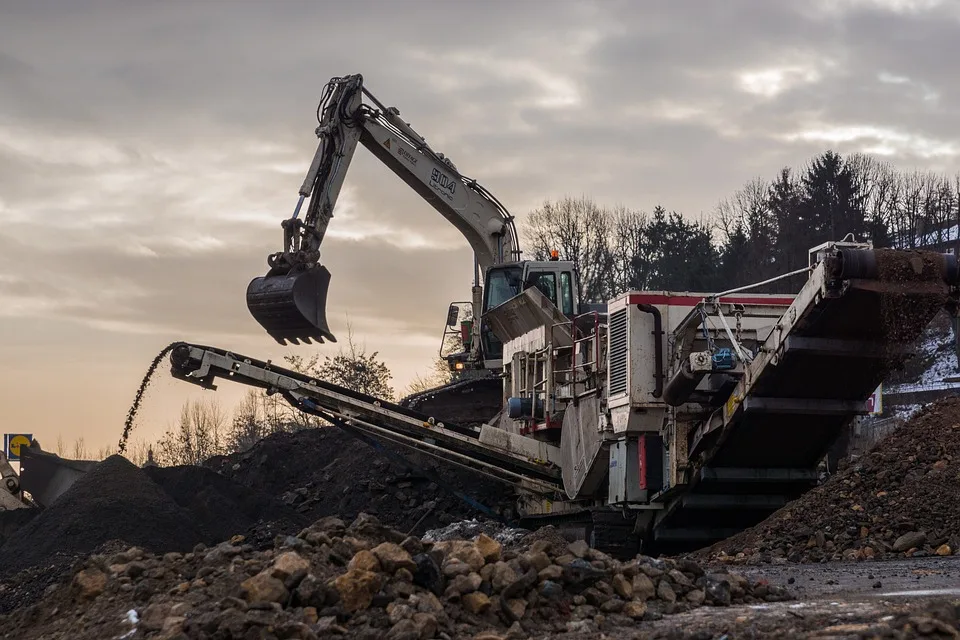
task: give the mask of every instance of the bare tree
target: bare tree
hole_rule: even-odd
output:
[[[285,360],[295,368],[299,367],[302,372],[327,382],[341,386],[351,390],[387,400],[393,400],[395,393],[390,384],[392,374],[386,364],[378,359],[378,352],[367,353],[365,346],[358,345],[354,340],[352,328],[348,325],[347,349],[342,348],[335,357],[326,356],[321,363],[318,358],[311,358],[306,364],[299,356],[285,356]]]
[[[950,180],[946,176],[940,175],[929,175],[928,180],[929,186],[925,209],[925,218],[927,225],[926,244],[939,244],[948,241],[949,226],[954,217],[954,210],[956,206],[953,190]]]
[[[169,428],[158,443],[158,462],[165,465],[200,464],[210,457],[223,453],[226,427],[226,416],[216,399],[201,401],[187,402],[183,405],[177,426]]]
[[[613,221],[612,225],[613,229],[612,251],[614,262],[615,281],[613,287],[614,292],[643,289],[648,286],[650,277],[649,242],[647,231],[648,220],[646,214],[640,211],[632,210],[621,206],[614,209],[612,213]]]
[[[894,225],[895,210],[901,197],[902,180],[891,164],[862,153],[850,155],[846,162],[854,176],[856,187],[863,196],[864,208],[870,229],[870,235],[875,245],[879,247],[888,246],[896,241]]]
[[[903,197],[894,215],[894,224],[899,233],[899,240],[905,248],[916,248],[924,232],[924,204],[926,200],[927,182],[927,176],[919,172],[902,175]]]
[[[77,460],[85,460],[87,455],[87,451],[85,443],[83,436],[79,436],[75,441],[73,447],[73,458]]]
[[[954,192],[956,201],[958,204],[955,211],[954,225],[957,225],[953,231],[953,251],[954,255],[960,257],[960,173],[954,179]]]
[[[452,376],[447,361],[441,357],[437,357],[433,362],[430,369],[422,375],[418,374],[406,389],[404,395],[411,395],[439,387],[451,382]]]
[[[142,467],[148,458],[148,451],[151,445],[143,440],[137,440],[134,444],[125,451],[124,455],[131,463]]]
[[[547,260],[552,250],[556,250],[561,259],[572,261],[580,272],[579,296],[582,301],[602,301],[610,297],[614,287],[614,258],[610,242],[612,235],[612,217],[609,211],[600,207],[593,201],[585,197],[575,198],[567,197],[555,203],[545,202],[542,207],[531,212],[524,230],[528,244],[532,246],[533,260]]]
[[[734,193],[732,197],[720,201],[717,206],[716,213],[716,224],[724,239],[729,239],[738,229],[742,229],[749,235],[769,228],[775,221],[770,214],[769,205],[769,194],[770,182],[759,177],[755,177]]]
[[[323,426],[325,422],[319,418],[295,409],[278,394],[268,396],[265,392],[261,392],[260,404],[264,418],[268,423],[267,431],[271,433],[282,431],[292,431]],[[284,356],[285,361],[289,364],[291,369],[299,373],[315,377],[319,377],[317,372],[320,364],[320,353],[315,353],[306,359],[296,354]],[[352,327],[349,331],[352,337]]]
[[[270,412],[266,410],[265,402],[268,398],[261,390],[249,390],[235,411],[232,424],[227,436],[227,449],[232,452],[243,451],[251,447],[263,438],[279,430],[279,425],[267,417]]]

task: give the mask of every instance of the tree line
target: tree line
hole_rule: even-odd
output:
[[[530,214],[523,232],[533,260],[545,260],[556,249],[561,259],[576,262],[581,278],[579,291],[582,301],[603,302],[625,290],[660,290],[716,292],[759,282],[807,267],[809,249],[828,240],[841,240],[851,233],[857,241],[871,240],[876,248],[895,246],[909,248],[957,241],[947,230],[960,222],[960,175],[951,177],[931,172],[905,172],[866,154],[853,154],[846,158],[829,150],[817,156],[800,170],[784,167],[771,179],[755,178],[716,205],[711,215],[694,221],[658,204],[650,214],[620,206],[608,209],[585,197],[548,201]],[[795,293],[806,279],[802,274],[757,288],[756,292]]]
[[[827,150],[799,169],[784,167],[771,178],[754,178],[730,196],[718,202],[708,218],[692,219],[658,204],[650,213],[621,206],[602,207],[589,197],[570,197],[545,202],[523,221],[522,231],[530,260],[547,260],[554,249],[562,259],[574,261],[580,271],[580,300],[602,302],[626,290],[659,290],[716,292],[756,283],[808,266],[808,249],[828,240],[841,240],[850,233],[858,240],[871,240],[876,247],[916,247],[931,243],[960,242],[948,234],[948,226],[960,224],[960,175],[952,178],[931,172],[905,172],[866,154],[841,155]],[[291,408],[281,397],[252,389],[231,413],[223,409],[215,399],[185,403],[177,421],[154,443],[135,441],[126,455],[136,464],[143,464],[150,455],[160,465],[198,464],[214,456],[245,450],[267,435],[320,426],[321,421]],[[388,400],[396,400],[390,368],[374,353],[355,343],[351,329],[346,345],[336,356],[285,356],[288,367],[327,382]],[[443,359],[438,357],[404,392],[404,396],[447,383],[452,378]],[[757,288],[756,292],[795,293],[806,279],[803,274]],[[90,458],[81,437],[69,451],[58,439],[57,454]],[[444,354],[463,346],[448,336]],[[100,460],[111,453],[106,447],[92,456]]]

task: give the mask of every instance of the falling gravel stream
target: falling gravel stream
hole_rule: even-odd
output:
[[[178,341],[170,344],[160,351],[151,363],[141,381],[133,402],[128,411],[123,430],[118,447],[118,453],[122,455],[125,452],[130,433],[133,427],[134,421],[141,405],[143,397],[162,359],[175,348],[183,343]]]

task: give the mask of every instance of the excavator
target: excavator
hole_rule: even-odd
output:
[[[335,210],[337,199],[359,142],[462,233],[474,253],[474,279],[467,317],[453,332],[462,311],[456,303],[449,305],[445,334],[458,337],[463,349],[443,355],[454,379],[449,392],[486,394],[485,406],[493,407],[499,402],[500,384],[489,374],[501,370],[503,344],[483,319],[484,314],[531,286],[537,287],[570,318],[580,311],[576,271],[573,262],[559,260],[555,251],[547,261],[522,260],[515,220],[499,200],[475,180],[462,174],[448,157],[433,150],[423,137],[401,118],[398,108],[385,106],[364,86],[362,74],[332,78],[325,86],[317,111],[319,143],[302,185],[292,216],[282,221],[283,250],[267,256],[268,272],[250,281],[246,294],[248,309],[255,320],[280,344],[336,341],[327,321],[326,302],[332,274],[320,261],[320,247]],[[407,398],[408,403],[423,403],[441,390]]]
[[[548,261],[522,260],[515,220],[498,200],[475,180],[461,174],[450,159],[432,149],[425,139],[400,117],[399,109],[384,106],[363,84],[363,77],[359,74],[333,78],[325,85],[317,111],[319,144],[302,185],[292,216],[282,221],[283,250],[267,256],[268,272],[250,281],[246,294],[248,309],[257,322],[280,344],[337,342],[326,319],[326,302],[331,274],[320,262],[320,248],[357,145],[362,144],[460,231],[474,252],[474,278],[471,302],[450,304],[443,337],[455,336],[461,348],[451,353],[442,352],[448,341],[442,340],[441,351],[449,366],[453,383],[404,398],[404,407],[433,411],[439,409],[447,416],[460,417],[451,407],[462,403],[471,414],[478,411],[486,420],[501,408],[502,384],[496,375],[502,368],[503,343],[482,320],[483,314],[533,285],[572,317],[579,309],[576,271],[572,262],[558,260],[555,252]],[[21,480],[40,507],[51,503],[92,466],[93,462],[62,459],[35,446],[24,457],[23,479],[0,457],[0,477],[10,485],[10,505],[25,508]],[[0,510],[12,507],[3,504],[8,495],[0,491]]]

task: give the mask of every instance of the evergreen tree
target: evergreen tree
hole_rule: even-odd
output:
[[[770,187],[768,201],[768,209],[775,222],[778,233],[773,243],[773,251],[772,270],[778,274],[789,273],[807,265],[807,249],[812,246],[813,235],[810,228],[806,226],[802,216],[802,197],[799,185],[789,168],[784,167]],[[779,281],[771,287],[773,291],[794,293],[799,290],[805,280],[803,274],[791,278]]]
[[[843,161],[839,154],[832,151],[828,151],[814,159],[802,179],[803,193],[802,218],[813,232],[814,245],[829,240],[839,240],[852,233],[858,239],[866,238],[868,227],[865,214],[863,193],[858,188],[853,174]]]

